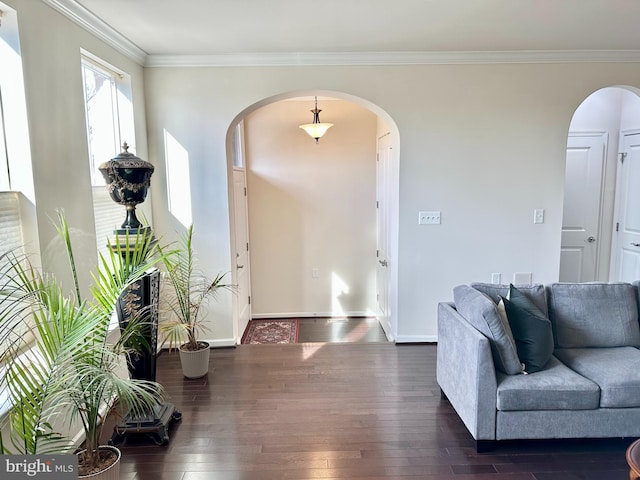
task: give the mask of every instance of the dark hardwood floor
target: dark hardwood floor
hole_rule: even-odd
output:
[[[299,330],[298,343],[313,342],[347,342],[351,343],[372,342],[386,342],[388,341],[380,324],[375,317],[352,317],[336,318],[319,317],[315,318],[301,318],[299,321]]]
[[[175,404],[183,413],[183,419],[171,427],[169,446],[157,446],[143,437],[129,436],[122,446],[122,478],[129,480],[260,480],[349,479],[375,480],[434,479],[557,480],[628,479],[624,452],[633,439],[514,442],[500,444],[494,452],[476,455],[473,441],[449,404],[441,399],[435,379],[436,345],[396,345],[389,343],[303,343],[283,345],[241,345],[235,348],[212,350],[210,373],[204,379],[188,380],[182,377],[177,354],[164,352],[158,357],[158,380],[165,385]]]

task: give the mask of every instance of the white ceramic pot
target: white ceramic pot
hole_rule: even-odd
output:
[[[195,378],[200,378],[204,376],[208,373],[210,352],[209,344],[205,342],[198,342],[206,345],[206,348],[195,351],[184,350],[182,345],[179,348],[179,353],[184,377],[192,379]]]
[[[117,455],[117,458],[115,462],[104,470],[97,473],[86,475],[79,475],[78,477],[79,479],[102,480],[120,480],[120,465],[121,453],[119,449],[113,446],[104,445],[104,446],[97,447],[101,450],[106,449],[114,451]]]

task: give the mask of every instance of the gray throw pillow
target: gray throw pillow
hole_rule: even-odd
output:
[[[546,317],[526,295],[511,285],[509,292],[509,299],[503,298],[508,321],[515,341],[518,356],[524,367],[525,373],[534,373],[543,369],[551,358],[554,350],[554,342],[551,322]]]
[[[467,285],[461,285],[454,288],[454,300],[457,311],[466,318],[469,323],[488,338],[490,343],[495,367],[502,372],[510,375],[522,373],[522,367],[517,352],[515,343],[508,322],[502,319],[498,312],[496,304],[485,294]]]
[[[543,284],[535,284],[523,285],[519,284],[514,286],[532,301],[540,311],[544,313],[548,317],[547,295]],[[494,284],[479,282],[470,283],[470,286],[484,293],[488,296],[498,305],[500,298],[504,297],[509,298],[509,290],[512,284]]]

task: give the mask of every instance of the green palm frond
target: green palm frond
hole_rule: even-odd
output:
[[[56,279],[42,277],[27,259],[8,251],[0,256],[0,365],[4,365],[4,375],[0,375],[0,394],[7,392],[12,406],[8,418],[10,442],[5,442],[0,434],[0,450],[4,453],[41,454],[67,451],[70,441],[52,428],[56,421],[66,424],[79,420],[85,432],[85,444],[90,453],[97,449],[101,428],[104,424],[102,416],[116,401],[120,407],[136,413],[148,412],[165,394],[158,383],[123,378],[118,374],[123,365],[122,356],[126,351],[123,341],[135,335],[145,321],[130,321],[120,340],[111,344],[107,341],[115,304],[131,283],[138,280],[163,257],[173,253],[168,248],[164,253],[156,248],[149,235],[126,238],[122,247],[118,239],[108,254],[100,256],[98,268],[92,275],[94,283],[90,288],[91,298],[82,300],[68,225],[63,215],[59,214],[56,227],[65,244],[75,290],[73,297],[65,295]],[[31,332],[35,339],[35,347],[14,340],[19,330]]]
[[[169,318],[160,325],[163,338],[163,344],[167,344],[170,350],[179,346],[183,343],[188,343],[193,350],[197,349],[198,336],[206,329],[199,315],[202,306],[206,300],[215,299],[216,295],[222,290],[234,291],[235,287],[231,284],[223,283],[226,274],[219,274],[213,279],[208,278],[201,272],[195,270],[194,263],[193,236],[193,225],[180,237],[177,248],[168,255],[161,256],[171,290],[164,299]],[[164,253],[161,247],[160,252]]]

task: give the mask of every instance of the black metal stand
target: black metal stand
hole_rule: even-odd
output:
[[[155,381],[156,377],[156,362],[159,290],[160,275],[158,269],[153,269],[145,274],[139,281],[132,284],[119,301],[117,305],[118,319],[122,330],[134,316],[141,315],[145,319],[146,327],[143,334],[141,345],[136,345],[138,352],[128,359],[128,365],[130,376],[135,379]],[[130,412],[114,427],[114,431],[109,444],[118,446],[130,433],[149,435],[156,444],[166,446],[169,442],[168,427],[174,421],[178,421],[182,418],[182,414],[171,402],[157,404],[150,412],[137,416]]]
[[[131,433],[140,434],[146,434],[158,445],[168,445],[169,441],[168,428],[173,421],[179,421],[182,417],[182,413],[173,406],[173,404],[167,402],[156,406],[148,415],[137,417],[130,415],[126,417],[114,427],[114,432],[108,444],[116,446],[122,443],[126,435]]]

